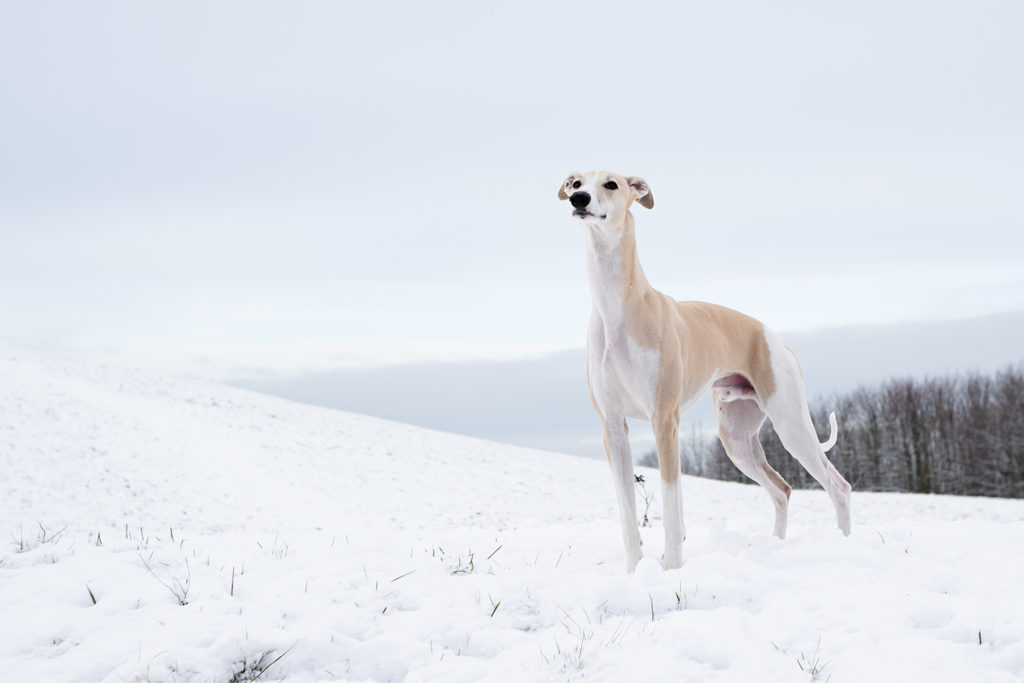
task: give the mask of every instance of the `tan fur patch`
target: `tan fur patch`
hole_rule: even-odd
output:
[[[653,421],[659,433],[658,423],[675,431],[679,421],[679,406],[702,391],[717,376],[738,373],[747,376],[762,402],[775,393],[775,381],[763,324],[754,318],[722,306],[701,302],[678,302],[652,288],[646,279],[637,257],[634,219],[628,213],[623,227],[621,287],[624,292],[627,332],[639,345],[660,351],[660,365],[655,393]]]
[[[642,178],[635,176],[629,176],[626,180],[629,185],[635,190],[640,189],[646,190],[646,194],[638,199],[637,200],[638,203],[648,209],[653,209],[654,205],[653,195],[648,184]]]
[[[559,200],[568,200],[569,196],[565,190],[570,187],[572,182],[580,177],[578,173],[572,173],[565,179],[559,189],[557,196]]]
[[[778,472],[769,465],[764,468],[764,472],[773,483],[784,492],[787,500],[790,498],[792,489],[790,485],[781,476]],[[758,442],[756,447],[762,450],[763,455],[763,449]]]

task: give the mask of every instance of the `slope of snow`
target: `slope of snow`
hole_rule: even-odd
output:
[[[642,529],[647,557],[634,575],[626,575],[609,475],[603,462],[478,441],[182,379],[21,356],[0,358],[0,678],[7,680],[106,681],[348,680],[353,681],[816,681],[1019,681],[1024,668],[1024,501],[854,493],[854,534],[842,538],[822,491],[793,492],[789,537],[784,543],[771,537],[770,503],[759,488],[687,478],[684,487],[688,537],[683,568],[663,573],[657,564],[662,542],[657,498],[650,506],[654,527]],[[645,470],[649,490],[656,490],[657,473]]]

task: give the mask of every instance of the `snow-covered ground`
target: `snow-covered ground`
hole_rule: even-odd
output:
[[[258,680],[445,681],[1017,681],[1024,675],[1024,501],[861,493],[854,494],[854,533],[845,539],[835,527],[831,507],[821,491],[794,491],[788,540],[771,538],[770,503],[757,487],[687,478],[683,484],[688,535],[683,568],[662,573],[656,562],[662,542],[657,498],[651,505],[653,527],[643,529],[647,556],[634,575],[626,575],[610,479],[603,461],[521,449],[293,403],[216,385],[22,355],[0,357],[0,677],[12,681],[221,681]],[[654,491],[657,473],[645,471]]]

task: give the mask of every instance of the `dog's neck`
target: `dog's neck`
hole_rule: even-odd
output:
[[[594,311],[603,321],[606,328],[623,324],[626,309],[631,299],[650,287],[639,261],[636,246],[634,220],[632,214],[627,211],[621,228],[604,231],[599,227],[584,226],[587,249],[587,270]]]

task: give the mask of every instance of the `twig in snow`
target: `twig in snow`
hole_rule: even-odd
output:
[[[829,666],[828,662],[822,660],[818,653],[820,646],[820,637],[819,638],[815,650],[809,658],[801,652],[797,660],[798,665],[802,671],[806,672],[811,676],[811,681],[816,682]],[[831,677],[831,673],[823,680],[827,683]]]
[[[648,492],[645,487],[645,479],[643,475],[634,475],[636,485],[642,498],[644,505],[641,527],[650,527],[651,525],[648,517],[648,513],[653,496],[653,492]]]
[[[172,578],[173,586],[162,580],[154,571],[147,560],[140,554],[139,556],[145,567],[154,578],[174,595],[180,605],[184,606],[188,604],[188,595],[190,588],[191,578],[190,566],[186,557],[184,561],[186,570],[186,577],[183,584],[178,578]]]

